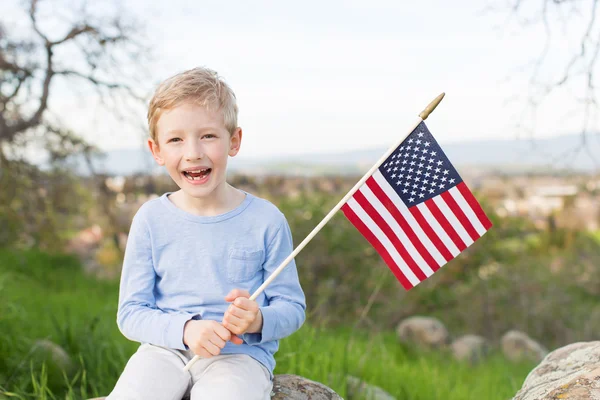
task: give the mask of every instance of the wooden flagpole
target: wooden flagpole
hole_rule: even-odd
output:
[[[417,120],[404,136],[395,144],[389,148],[386,152],[340,201],[323,219],[283,262],[279,266],[257,290],[251,295],[250,300],[255,300],[264,290],[283,270],[291,261],[314,237],[335,214],[351,197],[393,152],[410,134],[417,126],[429,116],[441,101],[446,94],[441,92],[419,115]],[[189,371],[190,367],[201,357],[196,355],[184,366],[184,371]]]

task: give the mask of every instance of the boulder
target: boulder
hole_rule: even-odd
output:
[[[333,390],[320,383],[312,381],[300,376],[294,375],[285,374],[281,375],[276,375],[274,379],[273,388],[271,395],[271,400],[344,400],[339,396]],[[89,400],[104,400],[106,397],[99,397]]]
[[[349,397],[353,399],[356,398],[362,398],[370,400],[396,400],[396,398],[390,394],[379,387],[374,385],[369,384],[363,381],[356,377],[352,376],[347,376],[348,389],[350,392]]]
[[[426,348],[440,348],[445,347],[449,339],[449,335],[445,326],[438,320],[432,317],[414,316],[402,321],[397,327],[396,332],[398,337],[401,342],[409,343],[413,343]]]
[[[482,360],[486,356],[489,351],[489,345],[486,339],[477,335],[464,335],[454,340],[451,345],[452,352],[455,358],[460,361],[467,361],[474,364]]]
[[[522,387],[512,400],[549,400],[553,399],[594,400],[600,399],[600,341],[582,342],[571,344],[553,351],[535,368],[528,375]]]
[[[513,330],[506,333],[501,340],[502,349],[505,356],[509,359],[516,362],[526,360],[530,360],[536,362],[540,362],[548,353],[546,349],[537,342],[529,337],[528,335],[519,331]]]

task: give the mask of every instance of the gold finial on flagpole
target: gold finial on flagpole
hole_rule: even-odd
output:
[[[426,120],[430,113],[434,111],[434,110],[444,97],[446,93],[442,92],[441,94],[437,96],[434,100],[430,102],[428,106],[419,114],[419,116],[422,120]]]

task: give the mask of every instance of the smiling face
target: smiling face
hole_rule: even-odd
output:
[[[235,156],[239,151],[242,133],[239,127],[232,134],[225,128],[223,116],[220,111],[211,111],[201,106],[191,102],[185,102],[175,107],[164,111],[156,124],[156,141],[149,139],[148,143],[154,157],[158,164],[165,167],[171,177],[187,196],[197,199],[219,199],[224,192],[228,156]]]

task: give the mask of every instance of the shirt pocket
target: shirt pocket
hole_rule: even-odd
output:
[[[242,282],[250,280],[256,276],[262,268],[264,250],[235,249],[231,249],[229,254],[227,266],[227,278],[229,282]]]

